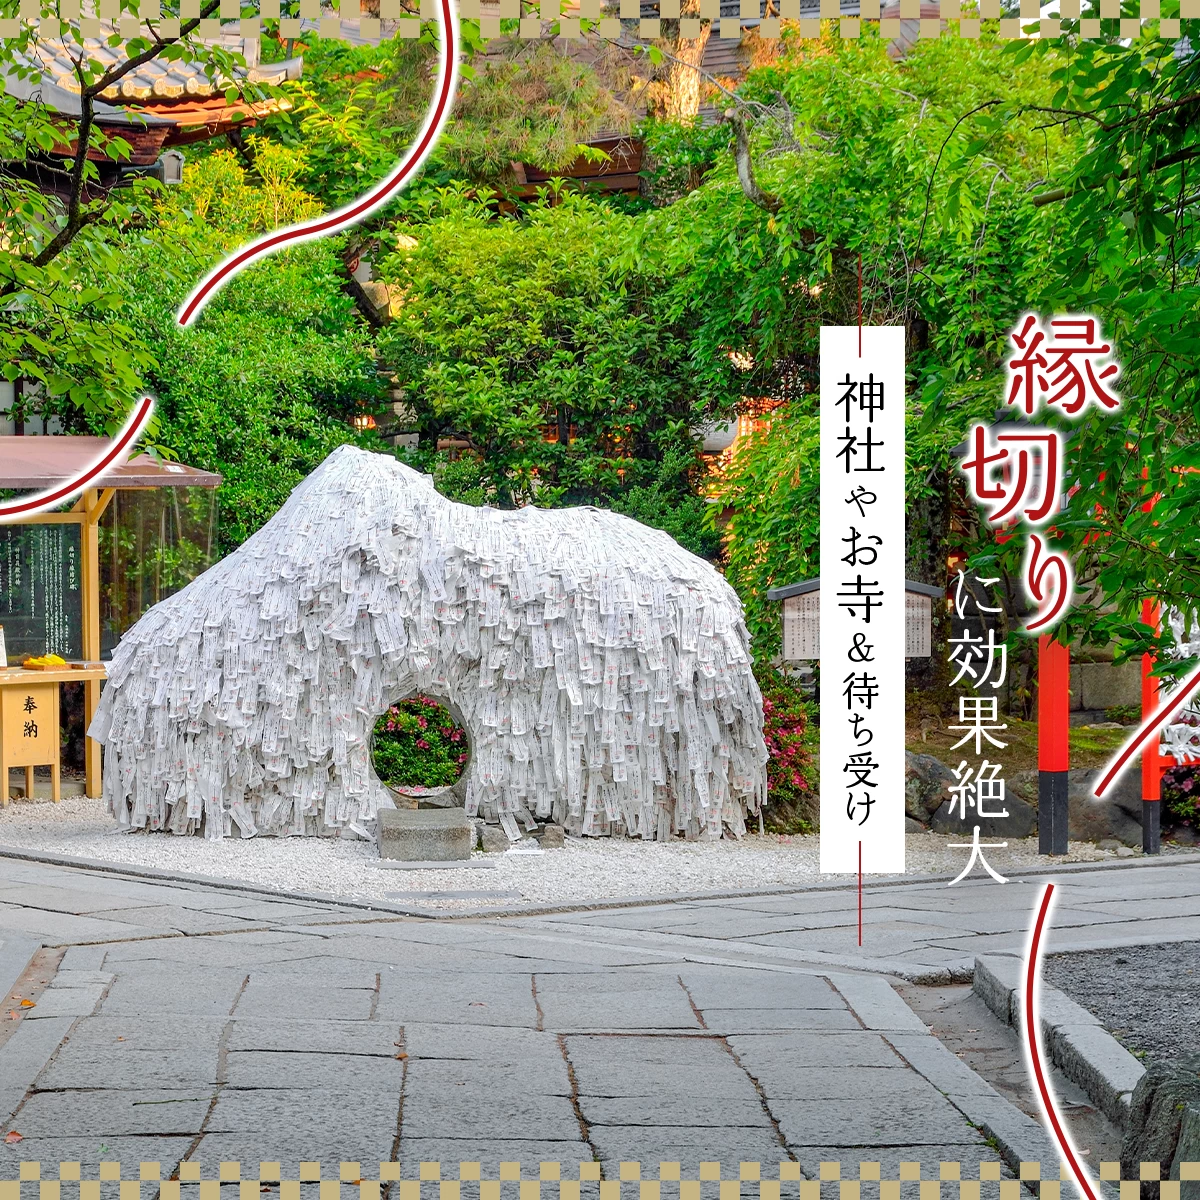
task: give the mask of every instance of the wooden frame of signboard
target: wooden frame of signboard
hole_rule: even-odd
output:
[[[98,521],[111,501],[116,489],[111,486],[101,489],[86,489],[69,512],[42,513],[22,518],[20,525],[77,524],[81,531],[81,561],[80,565],[82,617],[82,648],[84,662],[97,663],[100,657],[100,586]],[[85,738],[85,792],[90,797],[99,797],[101,782],[101,746],[90,738]],[[69,679],[82,678],[84,685],[85,728],[90,724],[99,701],[103,673],[90,672],[65,677]]]

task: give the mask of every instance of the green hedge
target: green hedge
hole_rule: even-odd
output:
[[[461,775],[468,757],[466,733],[436,701],[424,696],[416,696],[393,706],[378,719],[374,730],[373,763],[378,777],[387,785],[437,787],[453,785]]]
[[[818,731],[813,719],[818,707],[805,698],[793,678],[770,665],[759,663],[754,670],[763,695],[764,739],[770,756],[767,763],[768,785],[767,805],[764,811],[764,827],[773,833],[808,834],[816,831],[819,817],[819,801],[814,754],[818,746]]]

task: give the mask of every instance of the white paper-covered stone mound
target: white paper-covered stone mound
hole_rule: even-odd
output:
[[[464,718],[474,751],[465,790],[467,811],[499,819],[516,838],[516,820],[532,813],[588,835],[623,830],[647,838],[743,830],[766,796],[763,718],[740,602],[720,573],[661,532],[597,509],[495,511],[452,503],[434,491],[431,480],[385,456],[342,446],[299,486],[272,520],[234,553],[148,613],[120,640],[90,735],[105,744],[104,795],[120,826],[194,832],[203,816],[206,836],[325,833],[350,825],[361,831],[390,800],[369,764],[374,720],[390,705],[416,692],[446,698]]]
[[[1173,755],[1178,764],[1189,764],[1200,759],[1200,698],[1194,698],[1178,712],[1162,730],[1160,738],[1162,752]],[[1175,644],[1173,658],[1187,660],[1200,656],[1200,613],[1193,611],[1186,613],[1172,607],[1167,614],[1167,623],[1172,633]],[[1162,680],[1160,701],[1176,688],[1182,680],[1169,681]]]

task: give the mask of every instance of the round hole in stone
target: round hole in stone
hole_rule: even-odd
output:
[[[393,789],[412,787],[440,788],[452,786],[459,782],[470,763],[471,751],[469,736],[462,722],[442,700],[419,693],[393,704],[375,722],[372,741],[372,766],[380,781]]]

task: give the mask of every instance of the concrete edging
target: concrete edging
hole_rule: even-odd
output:
[[[1056,988],[1041,983],[1041,1028],[1043,1047],[1053,1063],[1092,1100],[1109,1119],[1123,1131],[1127,1126],[1132,1092],[1146,1068],[1106,1030],[1098,1019]],[[999,1019],[1018,1030],[1023,1026],[1022,961],[1014,957],[993,955],[977,957],[972,988]]]
[[[203,875],[106,860],[85,858],[0,843],[0,859],[5,858],[150,880],[238,892],[392,916],[448,921],[487,918],[507,918],[666,905],[681,902],[701,902],[818,892],[848,891],[857,889],[857,881],[803,883],[784,886],[692,892],[672,895],[640,896],[572,901],[561,903],[533,902],[505,907],[444,910],[402,907],[383,900],[362,900],[330,893],[315,893],[261,886],[244,880]],[[1055,863],[1012,869],[1009,878],[1042,878],[1052,875],[1131,869],[1153,870],[1200,862],[1199,852],[1095,862]],[[871,888],[918,886],[951,881],[954,877],[949,874],[909,875],[885,876],[872,880]],[[955,982],[943,971],[911,978],[911,982]],[[965,881],[983,884],[987,880]]]
[[[975,1127],[994,1141],[999,1155],[1018,1178],[1023,1163],[1041,1163],[1044,1178],[1052,1178],[1061,1161],[1058,1148],[1040,1124],[1020,1110],[949,1050],[882,976],[829,972],[824,975],[840,994],[866,1029],[878,1032],[907,1065],[936,1088]],[[1024,1189],[1036,1193],[1038,1185],[1025,1180]]]

